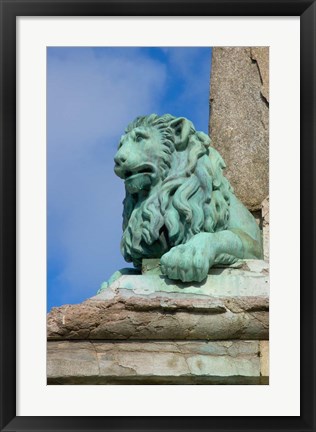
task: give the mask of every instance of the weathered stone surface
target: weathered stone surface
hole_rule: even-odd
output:
[[[200,341],[170,341],[166,342],[158,341],[131,341],[127,342],[91,341],[61,341],[63,342],[48,342],[47,375],[49,384],[147,384],[215,384],[219,383],[232,384],[254,384],[265,383],[260,374],[260,349],[258,341],[218,341],[214,342]]]
[[[258,260],[250,260],[240,263],[241,268],[212,269],[204,284],[177,284],[158,274],[156,267],[143,275],[123,275],[98,295],[78,305],[67,305],[53,309],[48,315],[48,330],[47,335],[49,340],[68,339],[87,339],[91,340],[106,339],[165,339],[188,340],[199,339],[214,340],[237,339],[268,339],[269,323],[268,263]]]
[[[99,372],[99,367],[96,358],[96,354],[92,344],[88,342],[81,342],[79,343],[75,342],[71,344],[67,342],[58,342],[54,343],[48,343],[47,350],[47,377],[61,377],[76,376],[78,377],[83,376],[87,377],[92,376],[97,376]]]
[[[227,165],[225,175],[229,178],[237,196],[250,210],[260,209],[262,202],[269,192],[268,188],[269,170],[268,164],[269,160],[269,47],[213,47],[210,102],[211,113],[210,122],[210,133],[212,140],[212,144],[221,154]]]
[[[260,372],[261,376],[268,377],[269,375],[269,341],[261,341],[259,342],[260,362]]]

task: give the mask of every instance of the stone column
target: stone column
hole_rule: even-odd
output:
[[[269,47],[214,47],[212,57],[211,87],[210,98],[210,135],[212,139],[212,145],[219,151],[227,165],[225,172],[233,187],[238,198],[252,211],[260,210],[264,199],[268,196],[269,190],[269,53]]]

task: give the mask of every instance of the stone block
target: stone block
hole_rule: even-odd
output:
[[[263,380],[260,374],[259,341],[253,341],[166,341],[114,341],[62,341],[62,342],[48,342],[47,374],[48,384],[258,384],[267,383],[267,380]]]

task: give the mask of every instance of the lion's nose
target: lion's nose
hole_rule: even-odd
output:
[[[126,157],[121,154],[117,154],[114,158],[115,164],[119,165],[123,165],[126,161]]]

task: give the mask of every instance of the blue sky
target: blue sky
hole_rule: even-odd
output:
[[[114,175],[113,160],[119,139],[128,123],[139,115],[170,113],[176,116],[183,116],[192,120],[198,130],[207,132],[209,112],[209,91],[211,60],[211,48],[74,48],[52,47],[47,49],[47,254],[48,260],[47,289],[47,308],[68,303],[78,303],[96,294],[102,282],[108,279],[119,268],[131,266],[120,255],[120,245],[124,191],[123,181]]]

